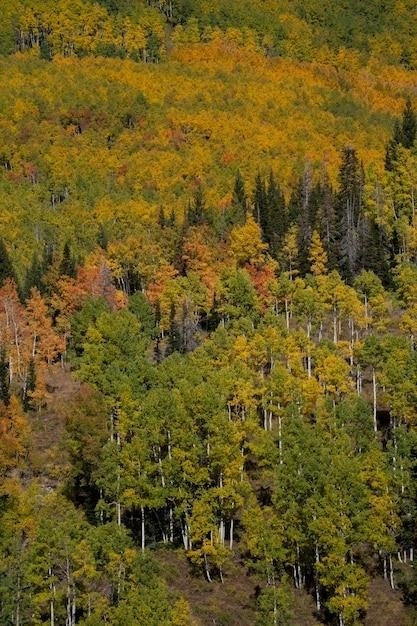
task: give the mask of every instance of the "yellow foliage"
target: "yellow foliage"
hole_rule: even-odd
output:
[[[244,265],[246,262],[254,265],[259,265],[264,262],[267,245],[262,241],[260,228],[252,216],[248,216],[246,223],[242,226],[237,226],[233,228],[230,237],[230,247],[232,255],[238,265]]]

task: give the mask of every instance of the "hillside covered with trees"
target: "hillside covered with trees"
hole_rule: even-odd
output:
[[[417,543],[417,143],[417,12],[410,0],[358,2],[265,0],[100,0],[4,0],[0,18],[0,619],[0,625],[110,626],[318,626],[410,626],[417,623],[417,579],[414,566]]]

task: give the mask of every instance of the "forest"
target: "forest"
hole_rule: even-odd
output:
[[[6,626],[362,626],[412,626],[417,623],[417,313],[417,10],[410,0],[367,1],[297,0],[4,0],[0,17],[0,590],[0,624]]]

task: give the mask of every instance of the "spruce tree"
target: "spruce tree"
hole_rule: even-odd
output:
[[[234,209],[235,217],[234,223],[243,224],[246,218],[248,200],[246,195],[245,184],[239,169],[236,174],[234,185],[232,200],[232,204]]]
[[[35,363],[32,357],[29,362],[28,369],[27,378],[25,387],[23,391],[23,407],[25,411],[32,410],[31,399],[31,394],[36,388],[36,374]]]
[[[388,171],[393,171],[397,156],[398,148],[400,145],[407,149],[411,149],[414,145],[417,134],[417,117],[412,106],[411,100],[408,97],[402,115],[401,125],[397,119],[394,125],[393,134],[386,147],[385,156],[385,169]]]
[[[318,232],[327,255],[329,269],[336,269],[337,265],[337,254],[335,248],[336,235],[335,214],[335,195],[326,173],[324,173],[323,180],[314,185],[311,194],[311,209],[314,227]]]
[[[311,239],[311,235],[314,228],[314,217],[311,213],[312,205],[311,206],[312,192],[312,177],[310,168],[306,167],[305,171],[299,179],[295,189],[292,194],[289,205],[289,223],[298,225],[297,232],[298,238],[297,242],[298,254],[297,265],[302,275],[306,274],[309,270],[308,252],[310,247]]]
[[[206,209],[205,200],[203,192],[201,185],[199,185],[196,190],[192,202],[189,203],[186,216],[187,222],[189,226],[196,226],[202,224],[206,219]]]
[[[13,279],[16,283],[16,277],[13,266],[12,264],[5,245],[3,240],[0,238],[0,286],[4,283],[6,279]]]
[[[7,360],[5,348],[2,345],[0,348],[0,401],[4,403],[7,406],[10,400],[10,390],[9,367],[8,360]]]
[[[68,242],[66,242],[64,246],[62,259],[60,266],[60,274],[68,276],[73,278],[76,274],[76,265]]]
[[[337,250],[340,273],[347,281],[351,282],[358,271],[363,261],[363,251],[361,251],[361,237],[360,232],[362,227],[363,213],[363,197],[364,175],[363,168],[354,148],[348,146],[343,149],[341,167],[339,173],[339,190],[336,201],[336,222],[337,226],[336,235]]]
[[[38,258],[37,254],[34,253],[31,265],[27,271],[24,283],[22,289],[22,297],[25,301],[30,295],[30,291],[34,286],[42,293],[42,266]]]
[[[288,220],[286,211],[285,198],[272,170],[271,169],[266,192],[267,206],[267,216],[268,222],[265,234],[267,238],[267,243],[269,244],[271,253],[276,258],[283,244],[284,237],[288,227]]]
[[[385,156],[385,169],[388,171],[393,171],[395,162],[397,159],[397,153],[399,145],[402,145],[402,131],[400,123],[397,119],[394,125],[393,137],[389,141],[386,147]]]
[[[267,202],[265,184],[259,172],[258,173],[255,180],[255,188],[253,194],[253,214],[255,221],[259,224],[264,234],[264,229],[266,221],[267,206]]]
[[[416,138],[417,128],[417,119],[411,103],[411,101],[408,97],[403,113],[402,122],[402,139],[401,143],[405,148],[409,149],[413,147]]]
[[[171,302],[170,308],[169,325],[168,338],[167,355],[171,354],[175,352],[182,352],[182,341],[180,332],[180,328],[178,322],[176,318],[176,307],[174,302]]]

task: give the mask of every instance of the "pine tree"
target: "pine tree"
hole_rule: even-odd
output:
[[[336,200],[336,221],[337,225],[336,240],[340,272],[346,280],[351,282],[360,268],[361,257],[360,240],[360,233],[363,217],[363,195],[364,177],[363,168],[357,156],[355,148],[345,147],[342,153],[342,162],[339,174],[339,190]]]
[[[402,125],[402,139],[401,143],[405,148],[409,149],[413,147],[416,138],[417,128],[417,118],[412,106],[411,100],[408,98],[406,102],[405,107],[403,112]]]
[[[23,399],[22,397],[23,405],[23,410],[28,411],[32,408],[31,401],[31,394],[36,388],[36,375],[35,362],[32,357],[29,362],[28,369],[27,377],[25,386],[23,390]]]
[[[160,207],[158,214],[158,224],[161,229],[164,229],[167,225],[167,220],[165,214],[164,208],[162,207]]]
[[[97,242],[100,248],[104,249],[102,250],[107,250],[109,239],[108,234],[105,227],[101,224],[100,223],[97,238]]]
[[[203,192],[201,185],[198,185],[192,201],[188,206],[186,218],[189,226],[196,226],[201,224],[205,222],[206,218],[206,209],[205,200]]]
[[[321,240],[327,254],[329,270],[335,269],[337,265],[337,255],[335,247],[336,237],[335,212],[335,196],[334,191],[330,183],[326,172],[324,171],[323,180],[314,185],[311,194],[311,210],[314,217],[313,221],[314,227],[319,233]]]
[[[258,173],[255,180],[255,188],[253,194],[253,215],[256,221],[261,228],[263,233],[267,222],[267,202],[265,184],[259,172]]]
[[[7,360],[5,348],[2,346],[0,349],[0,401],[4,403],[7,407],[10,401],[10,390],[9,367],[8,360]]]
[[[267,213],[268,223],[265,234],[268,238],[267,242],[270,247],[271,254],[276,257],[281,249],[286,231],[288,227],[288,222],[284,195],[280,187],[275,178],[273,171],[271,169],[266,192],[267,208]]]
[[[71,277],[75,277],[76,271],[76,265],[68,242],[66,242],[64,246],[62,258],[60,266],[60,274],[65,275]]]
[[[385,159],[385,170],[390,171],[394,170],[394,165],[397,159],[398,147],[402,146],[407,149],[411,149],[414,145],[417,134],[417,117],[412,106],[411,100],[408,97],[403,111],[401,124],[397,119],[394,125],[393,135],[386,146]]]
[[[170,307],[169,325],[168,338],[167,355],[171,354],[175,352],[182,352],[182,342],[179,325],[176,316],[176,307],[174,302],[172,300]]]
[[[386,147],[385,156],[385,169],[388,171],[392,171],[394,167],[395,161],[397,160],[397,156],[398,146],[402,144],[402,131],[400,123],[397,119],[394,125],[393,137],[389,141]]]
[[[290,200],[289,207],[289,217],[290,223],[298,225],[298,240],[297,244],[298,248],[298,257],[297,264],[302,275],[309,271],[308,251],[310,247],[311,237],[312,231],[314,227],[314,214],[312,214],[312,176],[310,167],[306,167],[304,173],[300,178]]]
[[[23,287],[22,288],[22,297],[24,301],[30,296],[30,292],[33,287],[35,287],[40,291],[42,291],[42,266],[40,262],[36,253],[33,254],[31,265],[27,271]]]
[[[3,240],[0,238],[0,286],[4,283],[7,278],[11,279],[16,283],[16,276],[9,256],[5,245]]]
[[[248,200],[246,195],[245,184],[239,169],[236,174],[234,185],[232,201],[233,207],[235,208],[236,218],[235,223],[243,224],[246,218]]]

